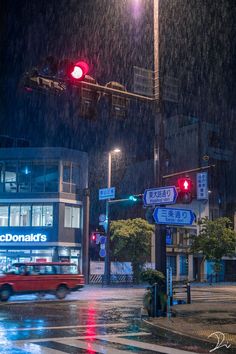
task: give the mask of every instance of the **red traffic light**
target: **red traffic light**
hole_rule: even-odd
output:
[[[92,233],[91,237],[91,241],[96,241],[96,233]]]
[[[70,73],[70,76],[77,81],[82,81],[87,73],[88,73],[89,69],[89,67],[87,63],[83,61],[80,61],[75,64],[74,64]]]
[[[178,181],[178,186],[181,192],[190,192],[192,189],[192,182],[190,178],[179,178]]]

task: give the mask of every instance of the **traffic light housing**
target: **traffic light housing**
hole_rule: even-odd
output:
[[[72,66],[69,72],[70,79],[74,80],[75,82],[80,81],[82,81],[85,77],[86,75],[89,71],[89,67],[87,63],[83,61],[79,61],[72,65]]]
[[[177,180],[178,187],[178,201],[182,203],[192,203],[193,183],[191,179],[192,178],[186,177],[182,177]]]
[[[139,194],[137,195],[130,195],[128,198],[130,201],[135,202],[143,201],[143,194]]]

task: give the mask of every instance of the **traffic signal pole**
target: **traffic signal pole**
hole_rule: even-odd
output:
[[[159,0],[154,0],[153,5],[153,14],[154,44],[153,48],[154,56],[154,95],[155,99],[154,106],[154,122],[155,126],[154,149],[154,181],[155,187],[163,187],[163,168],[165,164],[164,161],[165,141],[164,130],[164,119],[162,103],[161,97],[160,76],[159,43]],[[161,224],[155,224],[155,269],[161,272],[166,276],[166,226]],[[166,291],[166,287],[164,287],[163,291]]]

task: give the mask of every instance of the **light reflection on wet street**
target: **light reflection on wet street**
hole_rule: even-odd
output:
[[[26,354],[31,353],[102,353],[123,354],[128,352],[137,353],[168,353],[179,354],[184,352],[177,349],[177,345],[173,343],[167,343],[165,339],[154,335],[141,322],[141,311],[144,289],[138,288],[101,289],[89,287],[81,291],[69,296],[67,300],[61,301],[56,300],[52,297],[46,300],[38,300],[33,296],[13,298],[7,303],[0,303],[0,345],[2,353]]]

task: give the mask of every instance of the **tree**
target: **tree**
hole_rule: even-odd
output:
[[[202,261],[206,260],[215,261],[216,269],[219,268],[220,262],[223,256],[227,256],[231,257],[235,254],[236,246],[236,233],[233,229],[231,220],[229,218],[225,217],[218,218],[212,221],[205,217],[201,219],[200,224],[200,231],[198,236],[192,238],[191,252],[196,253],[201,252],[203,256]]]
[[[154,226],[149,224],[146,220],[139,218],[132,219],[113,221],[111,222],[110,229],[113,252],[114,257],[119,257],[126,261],[130,261],[132,265],[133,275],[136,282],[140,281],[139,280],[140,273],[144,264],[151,255],[151,238],[154,231]]]

